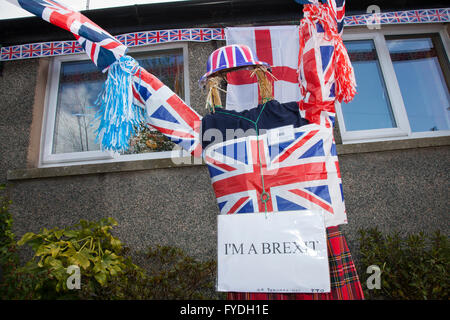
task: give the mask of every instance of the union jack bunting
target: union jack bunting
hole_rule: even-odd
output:
[[[83,15],[73,10],[54,1],[48,0],[8,0],[9,2],[30,12],[40,17],[44,20],[73,33],[73,34],[83,48],[100,70],[105,70],[110,65],[126,53],[127,47],[122,44],[111,35],[102,29]],[[31,46],[24,57],[33,57],[35,53]]]
[[[212,32],[212,36],[211,40],[225,40],[225,32],[223,28],[215,28],[210,32]]]
[[[449,13],[449,9],[447,8],[445,9],[432,9],[428,10],[429,23],[430,22],[446,22],[448,21]]]
[[[70,54],[79,53],[83,52],[83,49],[80,44],[76,41],[64,41],[66,42],[62,42],[63,48],[63,53],[66,54]]]
[[[148,42],[149,44],[156,43],[161,43],[168,42],[169,40],[169,31],[159,30],[161,31],[149,31],[147,36],[148,38]]]
[[[147,33],[145,32],[135,32],[137,33],[126,34],[125,37],[125,44],[128,46],[136,46],[143,45],[147,44]]]
[[[53,42],[49,43],[43,43],[42,46],[42,55],[47,56],[52,56],[61,54],[63,50],[63,44],[60,42]]]
[[[424,21],[428,21],[429,19],[428,10],[415,10],[408,13],[408,15],[411,22],[415,22],[419,23]]]
[[[23,57],[28,58],[37,57],[41,55],[42,45],[43,44],[31,44],[27,45],[24,45],[22,48],[22,53]]]
[[[123,34],[121,35],[117,35],[115,38],[120,42],[125,45],[126,45],[126,38],[127,34]]]
[[[391,13],[388,13],[384,15],[384,19],[388,20],[385,22],[387,23],[405,23],[409,22],[409,18],[407,13],[405,12],[395,12]]]
[[[3,47],[1,49],[1,56],[2,60],[8,60],[19,59],[21,56],[21,46],[15,45],[17,46]]]
[[[190,34],[190,30],[186,29],[178,29],[176,30],[170,30],[169,33],[170,41],[189,41],[191,36]]]
[[[361,15],[345,16],[340,24],[348,27],[366,25],[376,23],[381,25],[386,24],[429,23],[437,23],[450,22],[449,8],[444,8],[440,9],[429,9],[405,11],[391,12]],[[197,41],[201,38],[197,34],[194,40],[191,34],[191,29],[176,29],[174,30],[162,30],[169,33],[168,37],[164,37],[154,36],[159,32],[155,31],[149,31],[153,33],[153,37],[144,44],[155,44],[167,42],[185,41]],[[4,61],[31,58],[29,55],[23,56],[20,52],[21,48],[26,44],[22,44],[13,49],[14,54],[2,55],[0,60]],[[211,28],[211,37],[203,37],[203,41],[218,40],[226,40],[225,29],[221,28]],[[81,46],[70,49],[66,44],[70,45],[71,41],[52,42],[55,43],[62,43],[64,48],[62,52],[56,51],[54,55],[63,55],[83,52],[84,50]],[[134,41],[126,41],[127,34],[130,39],[134,37],[134,33],[118,35],[115,38],[121,43],[130,47],[136,46]],[[137,42],[139,46],[143,45],[142,39]],[[35,55],[32,57],[41,57],[45,55],[42,53],[39,55]],[[392,18],[396,16],[402,17],[398,19]],[[206,31],[207,27],[202,29]]]
[[[211,39],[211,29],[207,28],[203,28],[201,29],[192,29],[191,32],[192,36],[191,40],[194,41],[199,41],[201,42],[206,41],[210,41]]]
[[[372,16],[373,15],[351,15],[353,16],[348,16],[344,17],[344,22],[345,26],[354,26],[367,25],[368,18]],[[383,17],[383,19],[381,19],[381,23],[389,23],[387,19]]]

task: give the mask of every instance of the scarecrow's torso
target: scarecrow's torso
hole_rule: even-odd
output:
[[[336,151],[331,128],[309,123],[300,116],[297,102],[283,103],[273,100],[255,108],[241,112],[220,109],[202,118],[203,156],[208,166],[212,184],[221,214],[247,213],[268,211],[321,210],[324,214],[327,227],[347,223]]]

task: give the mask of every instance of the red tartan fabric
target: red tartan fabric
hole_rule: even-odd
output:
[[[327,293],[299,293],[301,294],[293,293],[288,294],[282,293],[257,293],[235,292],[229,292],[226,297],[230,300],[360,300],[364,299],[364,295],[357,273],[356,269],[345,239],[338,226],[327,228],[327,240],[331,282],[331,292]]]

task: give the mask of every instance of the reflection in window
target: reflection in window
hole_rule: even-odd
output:
[[[55,121],[55,127],[53,135],[53,154],[100,150],[100,145],[95,142],[96,135],[95,131],[98,126],[98,120],[94,119],[98,108],[94,105],[106,78],[106,74],[101,73],[91,61],[72,61],[62,63],[61,65]],[[182,49],[173,49],[175,50],[158,51],[142,54],[132,54],[143,68],[153,74],[184,100],[185,95],[184,88],[184,70]],[[168,139],[158,132],[145,128],[139,136],[132,138],[129,149],[125,154],[131,154],[172,150],[174,145]]]
[[[417,36],[407,39],[400,39],[396,37],[387,37],[387,44],[400,88],[412,131],[417,132],[445,130],[450,129],[449,106],[450,99],[448,86],[442,70],[448,71],[448,59],[441,48],[440,40],[436,37],[432,36],[422,37]]]
[[[99,124],[93,120],[98,108],[94,107],[94,103],[107,76],[98,71],[94,64],[89,61],[74,61],[72,62],[66,62],[61,64],[60,78],[53,139],[53,154],[62,153],[76,152],[100,150],[100,146],[95,143],[95,127]]]
[[[374,44],[372,40],[359,40],[357,41],[344,41],[354,68],[357,85],[357,93],[354,99],[349,104],[342,103],[342,109],[346,130],[350,131],[376,129],[397,127],[393,115],[391,106]]]

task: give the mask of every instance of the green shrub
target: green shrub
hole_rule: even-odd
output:
[[[102,292],[98,291],[95,297],[97,299],[106,299],[112,294],[121,299],[142,300],[159,299],[163,300],[168,299],[172,300],[179,299],[217,299],[222,297],[221,294],[216,293],[214,287],[216,264],[215,260],[210,260],[202,262],[186,255],[181,249],[175,247],[158,245],[153,248],[149,248],[145,255],[146,263],[146,275],[143,277],[133,271],[125,273],[114,279],[104,288]]]
[[[181,249],[167,246],[157,246],[154,248],[150,248],[147,253],[147,257],[150,261],[149,278],[149,282],[153,297],[167,299],[207,299],[221,297],[215,291],[214,284],[215,280],[216,260],[209,260],[204,262],[198,261],[193,258],[186,255]]]
[[[58,228],[48,229],[44,228],[38,233],[26,233],[18,243],[18,245],[29,244],[35,253],[33,261],[29,263],[39,270],[46,270],[49,277],[37,289],[46,288],[44,289],[54,288],[56,296],[62,296],[66,298],[73,297],[76,292],[68,290],[66,283],[69,276],[66,269],[73,264],[79,266],[82,279],[87,280],[82,284],[94,290],[99,286],[105,286],[114,277],[132,269],[139,271],[139,267],[133,264],[130,259],[122,256],[124,252],[122,244],[120,240],[111,235],[110,231],[117,223],[112,217],[95,222],[82,220],[74,226],[62,229]],[[53,298],[52,294],[47,290],[47,298]],[[63,292],[70,293],[69,296],[58,294]]]
[[[376,229],[360,230],[360,248],[362,269],[360,273],[366,299],[399,299],[404,300],[449,299],[449,281],[450,249],[448,237],[443,235],[439,231],[432,235],[425,235],[424,233],[412,234],[401,237],[399,232],[388,235],[384,235]],[[366,281],[370,274],[366,274],[366,268],[371,265],[377,265],[381,270],[381,288],[369,290],[366,286]]]
[[[127,248],[124,248],[120,240],[114,237],[110,232],[117,223],[114,219],[109,218],[94,222],[82,220],[74,226],[63,228],[43,229],[38,233],[27,233],[16,243],[12,227],[13,219],[8,210],[10,202],[0,194],[0,267],[2,276],[0,278],[0,299],[202,299],[218,298],[213,288],[216,265],[214,260],[200,262],[188,256],[179,248],[164,246],[157,246],[146,253],[147,270],[135,265],[127,255]],[[80,266],[81,290],[69,290],[66,283],[69,276],[66,269],[72,265]],[[19,264],[18,247],[27,244],[34,250],[34,256],[22,266]],[[4,191],[5,187],[0,185],[0,191]]]
[[[30,272],[30,266],[19,267],[19,257],[17,251],[17,245],[15,241],[15,236],[12,230],[13,218],[9,211],[9,206],[11,202],[6,195],[6,187],[2,184],[0,187],[0,299],[32,299],[36,297],[35,287],[40,281],[39,279],[44,276],[44,272]]]

